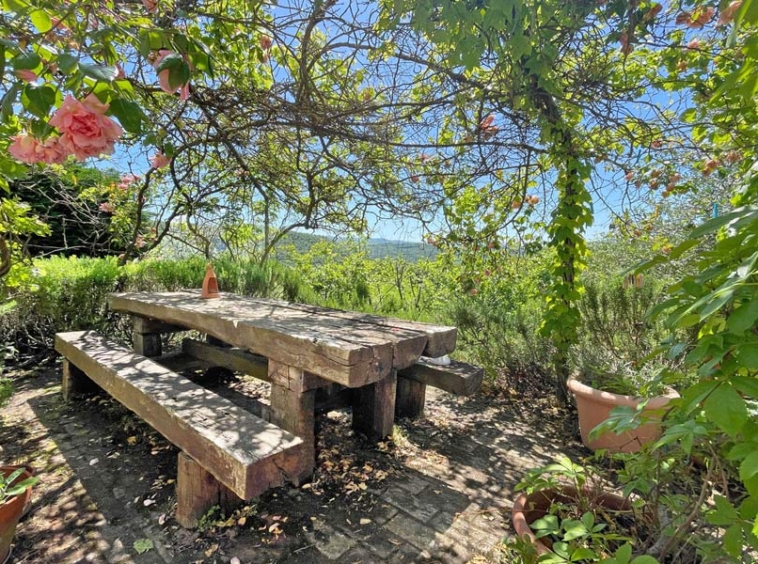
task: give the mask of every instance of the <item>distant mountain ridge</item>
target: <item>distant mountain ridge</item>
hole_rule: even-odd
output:
[[[409,262],[416,262],[422,258],[433,259],[438,253],[437,248],[422,242],[415,242],[395,240],[380,238],[373,238],[366,241],[370,259],[395,258],[403,258]],[[280,249],[288,245],[293,245],[298,253],[307,253],[314,244],[321,242],[326,242],[338,245],[348,240],[308,233],[298,232],[290,232],[277,245]]]

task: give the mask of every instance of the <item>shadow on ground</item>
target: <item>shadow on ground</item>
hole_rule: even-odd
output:
[[[312,483],[302,488],[286,487],[271,490],[230,516],[210,514],[199,531],[184,531],[173,518],[177,450],[116,402],[101,394],[64,404],[60,395],[60,366],[22,377],[0,428],[3,461],[30,463],[39,470],[42,482],[35,490],[33,509],[19,527],[14,563],[123,562],[188,564],[198,562],[284,563],[467,562],[496,562],[495,548],[508,533],[513,488],[527,468],[549,462],[560,452],[582,454],[571,428],[565,429],[566,413],[531,397],[528,409],[517,398],[482,395],[459,399],[444,393],[429,393],[425,419],[398,422],[393,440],[373,446],[351,432],[349,411],[334,411],[317,418],[317,469]],[[257,383],[236,382],[225,395],[256,412],[266,392]]]

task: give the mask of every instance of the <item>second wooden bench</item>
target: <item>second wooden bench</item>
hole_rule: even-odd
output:
[[[67,399],[86,382],[87,377],[140,417],[180,449],[177,482],[177,521],[184,527],[194,527],[202,515],[212,506],[237,499],[248,500],[288,480],[296,483],[302,478],[302,468],[313,462],[302,459],[307,455],[300,438],[244,410],[154,361],[92,331],[57,333],[55,348],[64,357],[62,394]]]

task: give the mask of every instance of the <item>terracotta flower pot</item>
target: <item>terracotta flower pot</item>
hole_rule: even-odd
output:
[[[578,413],[581,438],[584,445],[593,450],[606,449],[611,452],[637,452],[645,444],[658,439],[662,432],[659,422],[664,408],[671,400],[679,397],[678,393],[670,387],[665,395],[653,397],[648,400],[643,410],[650,413],[653,420],[639,426],[635,429],[618,434],[609,431],[592,440],[589,437],[590,432],[598,425],[608,419],[613,408],[619,406],[628,406],[636,409],[645,399],[601,391],[587,385],[572,377],[568,380],[567,385],[573,394],[575,399]]]
[[[25,508],[31,497],[31,487],[28,487],[23,494],[13,497],[4,503],[0,505],[0,563],[4,563],[10,551],[11,543],[15,535],[16,528]],[[9,465],[8,467],[0,467],[0,472],[6,477],[19,468]],[[14,484],[32,477],[31,471],[25,470],[14,482]]]
[[[547,537],[537,539],[530,526],[533,522],[549,513],[550,506],[554,502],[569,504],[578,497],[576,488],[572,486],[561,486],[560,488],[536,491],[529,494],[523,493],[515,501],[512,510],[512,518],[513,526],[518,536],[529,539],[536,548],[538,555],[552,553],[552,541]],[[620,496],[606,492],[598,492],[590,490],[584,490],[582,495],[589,498],[594,506],[616,511],[630,511],[632,506],[629,500]]]

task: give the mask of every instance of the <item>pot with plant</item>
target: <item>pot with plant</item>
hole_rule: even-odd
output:
[[[509,547],[519,553],[525,562],[567,563],[572,562],[610,562],[642,564],[656,561],[641,555],[632,559],[632,548],[638,536],[654,528],[652,519],[642,508],[645,504],[638,504],[623,496],[610,492],[594,479],[599,475],[591,467],[575,464],[566,457],[562,457],[553,464],[530,470],[515,490],[523,492],[514,503],[512,511],[513,525],[518,537]]]
[[[624,367],[609,371],[602,371],[595,369],[585,369],[580,376],[571,377],[567,383],[568,389],[572,392],[578,413],[580,433],[583,444],[592,450],[603,449],[613,453],[624,452],[636,452],[662,435],[661,420],[667,410],[667,403],[680,396],[675,390],[661,384],[655,378],[646,378],[642,371],[632,372]]]
[[[10,553],[11,543],[14,537],[17,525],[31,497],[31,487],[38,482],[38,478],[34,477],[30,468],[13,466],[0,467],[0,563],[5,563]]]
[[[669,402],[678,395],[674,390],[665,386],[658,376],[667,365],[653,366],[649,359],[651,352],[664,340],[665,334],[660,325],[649,318],[646,313],[661,300],[660,289],[650,283],[644,284],[635,278],[633,284],[620,284],[615,281],[586,281],[585,294],[580,302],[583,330],[581,339],[575,352],[575,359],[579,367],[578,374],[569,379],[567,386],[574,396],[579,418],[580,432],[583,444],[593,450],[604,449],[610,452],[636,452],[645,444],[658,438],[661,432],[660,421]],[[594,431],[599,425],[615,418],[616,433],[605,426]]]

